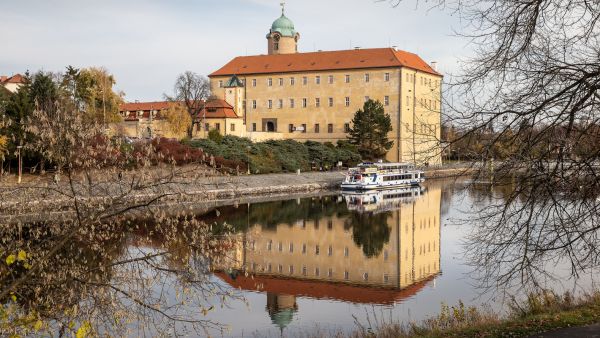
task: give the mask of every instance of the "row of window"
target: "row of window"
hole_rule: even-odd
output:
[[[210,129],[210,123],[205,123],[205,127],[204,129],[205,131],[209,131]],[[214,129],[219,130],[221,126],[220,123],[214,123]],[[230,124],[230,131],[233,132],[235,131],[235,124],[231,123],[233,124]],[[197,124],[196,129],[197,131],[201,131],[201,125],[199,124]]]
[[[275,82],[273,78],[267,78],[266,81],[267,86],[272,87],[276,83],[280,86],[284,86],[286,82],[291,86],[296,86],[296,77],[290,77],[286,79],[282,77],[276,79]],[[314,78],[314,84],[320,85],[325,79],[328,84],[335,84],[335,75],[330,75],[326,76],[316,75]],[[431,87],[439,88],[439,80],[433,80],[424,76],[420,76],[420,85]],[[406,76],[406,81],[410,83],[415,83],[416,79],[415,74],[407,73]],[[308,85],[309,81],[309,76],[303,76],[299,79],[302,85]],[[363,81],[367,83],[371,81],[371,73],[365,73],[362,77]],[[389,82],[391,77],[390,73],[383,73],[383,82]],[[345,83],[351,83],[351,74],[345,74],[343,78]],[[252,79],[251,82],[252,87],[256,87],[258,83],[258,79]],[[219,80],[218,84],[221,89],[224,83],[223,80]],[[241,81],[245,86],[245,79]]]
[[[434,110],[437,111],[438,109],[439,104],[438,100],[427,99],[425,98],[420,98],[418,102],[420,106],[420,107],[424,107],[430,110]],[[413,103],[411,96],[406,96],[406,106],[411,106]]]
[[[303,132],[301,133],[306,133],[307,131],[307,125],[305,124],[301,124],[301,128],[299,128],[293,125],[294,124],[289,124],[288,127],[288,132],[292,133],[293,132],[297,130]],[[313,132],[316,133],[320,133],[320,124],[316,123],[318,124],[314,124]],[[333,124],[327,124],[327,133],[333,133],[334,129]],[[350,124],[345,122],[344,127],[344,132],[347,133],[350,131]]]
[[[308,98],[302,98],[300,102],[302,108],[307,108],[309,104]],[[277,99],[277,108],[280,109],[284,108],[284,99]],[[296,102],[294,98],[289,98],[289,108],[296,108]],[[314,98],[314,106],[317,108],[321,107],[321,98]],[[273,109],[274,105],[274,100],[270,99],[267,102],[266,107],[269,109]],[[329,96],[327,103],[329,107],[334,107],[334,98]],[[389,96],[384,96],[383,104],[386,106],[389,106],[390,102]],[[346,107],[349,107],[351,103],[350,97],[345,97],[344,103]],[[252,100],[252,109],[258,109],[258,104],[257,100]],[[368,95],[363,98],[365,102],[371,99]],[[244,102],[244,109],[245,107],[245,100]]]
[[[301,276],[308,276],[308,269],[304,264],[301,269]],[[321,272],[319,267],[314,267],[314,277],[321,277]],[[288,272],[290,275],[295,273],[295,265],[288,265]],[[334,278],[334,271],[332,268],[328,268],[327,275],[328,278]],[[266,272],[270,273],[274,272],[272,264],[268,263],[266,268]],[[363,281],[369,281],[369,273],[365,271],[362,275]],[[383,282],[387,284],[390,280],[388,274],[383,274]],[[277,267],[277,273],[283,273],[284,271],[283,265],[279,264]],[[344,273],[344,279],[348,280],[350,276],[349,271],[345,270]],[[257,264],[253,262],[251,265],[252,270],[255,271],[257,270]]]

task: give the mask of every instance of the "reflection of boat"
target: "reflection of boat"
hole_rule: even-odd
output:
[[[404,186],[413,186],[417,185],[425,180],[425,175],[423,171],[415,169],[413,165],[409,163],[386,163],[380,162],[376,163],[366,162],[360,164],[355,168],[349,169],[341,186],[342,190],[363,190],[386,189]]]
[[[345,192],[342,194],[346,201],[348,210],[360,212],[383,212],[398,209],[402,203],[411,202],[417,198],[425,194],[426,189],[420,186],[412,186],[410,187],[398,188],[394,189],[363,192]]]

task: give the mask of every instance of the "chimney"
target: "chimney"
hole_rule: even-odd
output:
[[[357,47],[359,46],[353,48],[356,50],[360,50],[361,47]]]
[[[436,61],[432,61],[431,64],[431,68],[435,71],[437,72],[438,68],[437,70],[437,63]]]

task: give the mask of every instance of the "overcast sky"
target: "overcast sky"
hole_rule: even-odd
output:
[[[163,93],[170,93],[177,75],[187,70],[206,75],[219,68],[235,56],[263,54],[267,52],[266,35],[272,23],[280,14],[279,0],[20,0],[16,1],[0,0],[0,15],[2,26],[0,33],[0,75],[10,75],[28,70],[63,71],[66,64],[78,67],[105,66],[117,79],[117,88],[126,92],[126,101],[143,100],[161,100]],[[426,62],[437,61],[441,71],[447,73],[455,70],[458,59],[465,54],[465,42],[453,36],[453,29],[460,28],[458,19],[441,10],[416,7],[416,1],[408,0],[394,9],[388,3],[371,0],[287,0],[286,15],[294,22],[296,30],[301,34],[299,48],[301,52],[348,49],[352,47],[372,48],[393,46],[419,54]]]

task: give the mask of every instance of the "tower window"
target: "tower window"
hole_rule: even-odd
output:
[[[385,73],[384,75],[384,79],[387,83],[390,79],[390,73]]]
[[[345,83],[350,83],[350,75],[345,75]]]
[[[274,44],[274,50],[278,50],[279,48],[279,44],[280,43],[276,42]]]
[[[271,87],[272,85],[272,81],[273,83],[272,78],[268,78],[268,82],[267,80],[268,84],[268,86]]]

